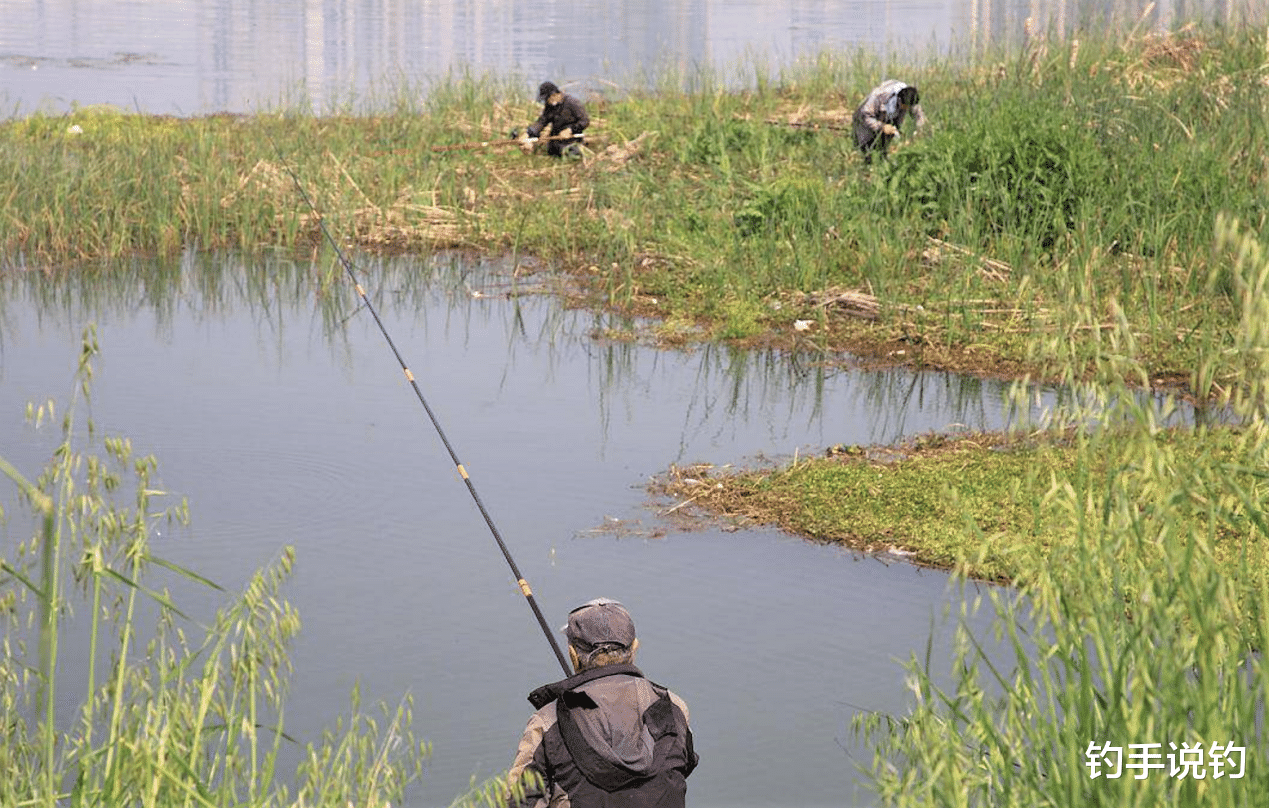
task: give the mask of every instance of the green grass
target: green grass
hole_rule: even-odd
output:
[[[912,702],[903,716],[863,715],[855,724],[877,753],[866,771],[886,806],[1050,805],[1055,806],[1253,806],[1261,803],[1269,777],[1264,750],[1263,712],[1269,680],[1262,655],[1269,589],[1264,553],[1266,422],[1255,416],[1251,426],[1235,435],[1199,433],[1176,440],[1156,434],[1147,418],[1124,422],[1117,435],[1089,433],[1071,455],[1077,464],[1031,497],[1064,538],[1046,547],[1038,563],[1029,563],[1017,589],[992,592],[986,604],[997,616],[990,632],[977,632],[961,623],[949,683],[941,661],[913,656],[906,667]],[[1130,768],[1119,779],[1091,778],[1087,754],[1090,742],[1121,747],[1127,763],[1132,744],[1155,744],[1165,766],[1174,749],[1201,747],[1205,779],[1177,776],[1165,768],[1139,780]],[[1241,779],[1215,779],[1207,765],[1213,749],[1228,744],[1246,749]],[[985,547],[964,557],[972,565],[991,555]],[[965,506],[961,518],[976,521],[974,508]],[[981,537],[990,540],[988,519]]]
[[[294,172],[339,237],[369,250],[428,250],[443,246],[542,258],[585,277],[596,302],[702,326],[704,338],[886,353],[901,345],[909,361],[969,371],[1061,373],[1028,350],[1038,341],[1063,340],[1075,373],[1091,373],[1097,344],[1117,317],[1131,324],[1133,356],[1151,378],[1201,388],[1187,371],[1206,362],[1215,381],[1226,375],[1236,291],[1229,283],[1230,255],[1213,244],[1222,219],[1262,238],[1269,229],[1269,126],[1265,30],[1246,27],[1189,31],[1162,37],[1110,34],[1078,43],[1035,39],[1015,52],[922,64],[904,77],[921,87],[931,125],[920,136],[903,138],[891,159],[866,170],[843,127],[881,68],[865,54],[822,53],[776,73],[759,62],[739,66],[753,89],[736,92],[717,72],[667,73],[650,82],[661,90],[587,99],[594,122],[587,161],[567,165],[502,147],[434,149],[499,138],[537,113],[510,80],[459,74],[420,88],[404,84],[316,116],[286,107],[249,117],[150,118],[93,109],[58,117],[37,115],[0,124],[0,186],[10,189],[0,221],[0,254],[41,269],[137,253],[174,255],[189,245],[210,250],[278,247],[308,251],[321,242],[315,221],[288,174]],[[878,317],[864,321],[816,303],[843,289],[875,296]],[[820,327],[798,338],[792,320],[814,319]]]
[[[283,706],[291,670],[286,649],[300,629],[299,616],[280,594],[294,560],[289,547],[236,592],[226,592],[201,576],[161,558],[151,540],[159,529],[186,519],[184,502],[165,506],[155,458],[136,454],[127,438],[97,436],[91,424],[81,428],[77,412],[89,398],[96,343],[91,331],[85,338],[73,399],[60,416],[63,439],[45,470],[33,480],[0,458],[0,469],[32,511],[32,535],[0,559],[0,619],[6,625],[0,663],[0,804],[11,806],[331,806],[380,806],[399,799],[408,783],[419,775],[428,746],[413,739],[410,698],[365,712],[354,689],[349,709],[320,740],[301,743],[285,732]],[[205,629],[187,620],[169,587],[214,587],[227,601]],[[59,421],[53,402],[29,410],[34,423]],[[88,632],[65,630],[76,614],[88,623]],[[294,772],[279,771],[282,760],[298,760]],[[86,661],[87,671],[71,670],[69,659]],[[77,704],[69,717],[58,712]]]
[[[1050,414],[1050,427],[1007,436],[929,436],[883,452],[893,458],[882,463],[874,449],[836,446],[826,458],[802,460],[774,469],[742,470],[709,477],[707,484],[672,478],[668,492],[711,510],[774,523],[798,533],[869,549],[909,551],[917,561],[954,569],[970,605],[958,623],[949,676],[945,660],[915,654],[905,666],[909,703],[902,715],[859,714],[854,728],[875,754],[862,768],[884,806],[913,806],[1116,806],[1258,806],[1269,787],[1264,716],[1269,687],[1263,647],[1269,631],[1269,421],[1265,395],[1269,350],[1264,283],[1269,276],[1269,250],[1255,238],[1223,231],[1220,242],[1239,258],[1230,264],[1229,281],[1238,304],[1231,337],[1242,366],[1237,393],[1223,397],[1224,408],[1186,428],[1162,428],[1176,402],[1148,400],[1126,382],[1143,374],[1124,347],[1133,340],[1126,321],[1108,332],[1091,359],[1098,376],[1080,385]],[[1119,778],[1091,777],[1089,745],[1118,747],[1124,763],[1131,763],[1134,745],[1154,744],[1162,770],[1121,769]],[[1228,746],[1240,748],[1224,772],[1238,777],[1216,777],[1210,761]],[[1202,776],[1179,776],[1168,766],[1188,755]],[[990,631],[965,617],[982,607],[995,612]],[[1008,580],[1010,588],[970,588],[968,578]]]
[[[1133,434],[1084,446],[1075,437],[1042,434],[1026,437],[981,434],[964,436],[928,435],[895,447],[839,447],[824,457],[803,458],[773,469],[742,469],[708,475],[710,490],[699,490],[699,483],[676,482],[668,492],[721,515],[770,524],[813,540],[877,552],[901,552],[920,564],[959,571],[977,579],[1023,583],[1058,552],[1077,545],[1080,523],[1053,489],[1074,480],[1090,487],[1113,488],[1118,477],[1135,468]],[[1219,469],[1233,483],[1255,488],[1260,476],[1256,461],[1264,452],[1259,434],[1232,428],[1164,429],[1151,436],[1157,475],[1182,483],[1196,465],[1208,471]],[[1202,508],[1176,503],[1166,516],[1208,536],[1213,559],[1232,575],[1250,568],[1269,573],[1269,543],[1256,527],[1253,515],[1244,511],[1227,522],[1214,523]],[[693,468],[690,479],[700,479],[703,471]]]

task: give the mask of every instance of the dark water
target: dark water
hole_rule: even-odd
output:
[[[914,61],[932,56],[971,54],[1024,38],[1028,25],[1037,33],[1135,25],[1146,33],[1192,19],[1235,21],[1264,11],[1259,0],[1055,0],[802,0],[786,3],[739,0],[650,1],[546,0],[542,2],[383,0],[187,0],[170,4],[148,0],[11,0],[0,5],[0,100],[7,98],[7,112],[60,111],[75,105],[111,104],[147,112],[186,115],[223,111],[246,112],[296,100],[321,110],[426,84],[448,74],[487,74],[521,79],[526,92],[548,76],[576,93],[608,93],[647,85],[650,76],[710,70],[734,85],[751,85],[756,72],[771,73],[823,51],[872,54],[889,74],[902,74]]]
[[[631,608],[642,636],[639,663],[689,700],[703,764],[690,783],[693,805],[855,804],[850,719],[859,708],[900,712],[906,694],[898,661],[922,652],[933,629],[938,654],[948,633],[941,611],[956,603],[944,574],[808,543],[767,529],[686,531],[644,487],[675,462],[750,463],[819,451],[833,443],[884,443],[922,432],[998,426],[1005,416],[1000,385],[945,375],[827,369],[784,357],[707,348],[671,353],[594,338],[615,323],[607,315],[563,310],[547,295],[506,297],[504,283],[477,266],[439,260],[367,265],[366,287],[553,626],[573,605],[597,595],[615,596]],[[418,732],[434,744],[434,759],[411,805],[446,805],[469,781],[505,770],[528,713],[527,692],[560,672],[484,523],[382,337],[349,291],[320,296],[312,267],[188,257],[183,266],[138,270],[108,285],[87,275],[48,285],[32,273],[5,275],[0,302],[0,455],[34,475],[59,436],[21,427],[25,402],[68,398],[82,327],[94,321],[101,346],[89,412],[101,433],[129,436],[139,451],[158,456],[164,488],[189,501],[193,526],[157,538],[157,551],[233,589],[288,544],[297,549],[296,575],[286,591],[302,614],[288,729],[307,740],[344,708],[356,682],[368,699],[414,693]],[[220,601],[199,592],[180,600],[193,612],[208,614]],[[12,511],[14,492],[6,485],[0,503]]]

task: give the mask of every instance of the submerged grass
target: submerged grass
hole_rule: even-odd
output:
[[[0,186],[10,189],[0,221],[0,254],[34,269],[135,252],[173,254],[183,249],[321,248],[315,222],[288,180],[294,168],[337,233],[365,249],[424,250],[440,246],[537,256],[586,280],[595,302],[702,326],[703,338],[872,353],[887,359],[982,372],[1060,374],[1028,350],[1039,339],[1064,339],[1076,371],[1085,374],[1115,316],[1127,319],[1146,378],[1210,393],[1188,370],[1206,361],[1213,384],[1237,385],[1237,371],[1224,361],[1234,307],[1225,254],[1211,247],[1218,214],[1262,236],[1269,228],[1264,182],[1269,175],[1269,59],[1263,30],[1244,27],[1065,41],[1034,39],[1019,51],[978,58],[968,65],[935,60],[903,77],[920,86],[932,126],[918,137],[904,137],[892,159],[866,170],[848,132],[851,111],[881,72],[866,55],[823,53],[776,73],[755,62],[750,91],[729,90],[726,77],[706,71],[662,75],[656,92],[631,91],[587,98],[594,123],[585,160],[566,164],[497,145],[511,127],[524,125],[537,111],[508,80],[459,75],[316,116],[289,107],[256,115],[171,119],[84,108],[62,117],[36,115],[0,124]],[[836,304],[844,291],[870,298],[868,317]]]

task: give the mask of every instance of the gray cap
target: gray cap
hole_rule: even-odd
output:
[[[566,625],[561,628],[571,643],[585,651],[602,645],[613,644],[629,649],[636,638],[635,628],[630,614],[622,604],[614,600],[601,597],[587,602],[571,611]]]

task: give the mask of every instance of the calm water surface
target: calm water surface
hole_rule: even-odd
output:
[[[999,385],[947,376],[826,370],[778,357],[709,349],[671,353],[592,337],[612,324],[605,315],[561,310],[549,296],[507,297],[478,267],[439,261],[369,265],[365,284],[552,624],[583,599],[608,594],[630,605],[641,635],[640,665],[689,699],[703,763],[690,782],[694,806],[870,804],[854,794],[850,718],[861,708],[900,712],[906,697],[898,661],[922,652],[932,629],[944,648],[943,607],[956,603],[943,574],[808,543],[767,530],[685,532],[644,487],[672,463],[746,463],[820,451],[829,443],[881,443],[927,431],[997,426],[1004,418]],[[193,525],[158,539],[159,551],[234,589],[287,545],[297,549],[297,572],[287,591],[303,617],[287,728],[305,740],[334,720],[358,681],[369,698],[415,694],[417,728],[436,748],[426,779],[411,795],[414,806],[445,805],[470,782],[505,770],[528,713],[527,691],[559,676],[558,666],[465,488],[367,311],[355,311],[353,294],[323,316],[310,267],[191,258],[181,267],[132,274],[123,282],[37,282],[35,273],[0,275],[0,418],[5,422],[2,455],[34,475],[58,437],[20,427],[25,402],[67,398],[83,325],[96,322],[101,346],[90,412],[101,432],[130,436],[139,451],[157,455],[165,488],[189,500]],[[208,616],[219,600],[188,592],[180,602]],[[13,492],[4,486],[0,503],[11,509]]]
[[[704,67],[744,85],[752,81],[755,63],[771,71],[826,50],[845,53],[872,52],[890,72],[901,74],[915,59],[938,54],[967,54],[1022,38],[1029,18],[1035,31],[1066,31],[1140,22],[1143,30],[1168,27],[1184,19],[1236,19],[1263,5],[1257,0],[885,0],[800,0],[783,4],[752,0],[555,0],[532,3],[501,0],[187,0],[173,3],[156,0],[0,0],[0,95],[10,114],[106,103],[147,112],[186,115],[221,111],[248,112],[281,102],[301,101],[321,109],[458,72],[522,78],[527,93],[547,76],[578,93],[608,93],[645,85],[648,77],[670,68],[685,74]]]

